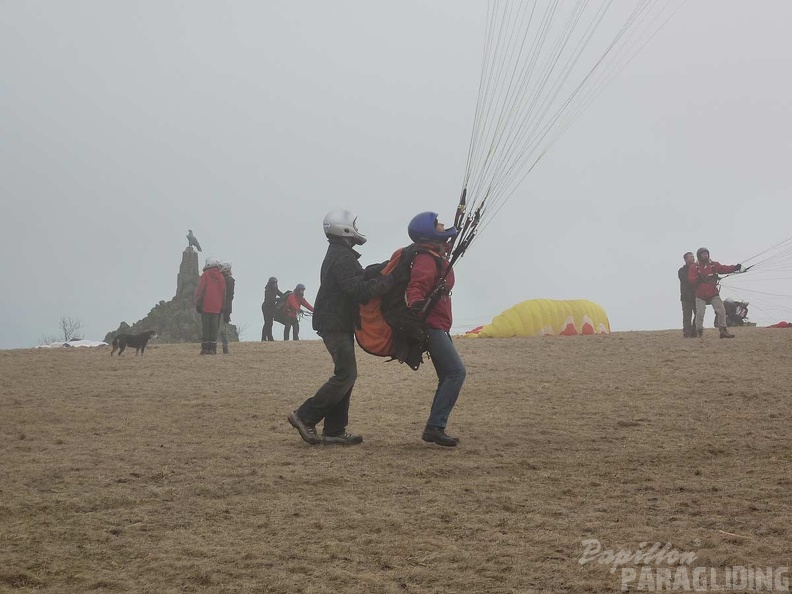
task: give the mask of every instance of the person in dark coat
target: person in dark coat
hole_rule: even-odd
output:
[[[686,252],[683,257],[685,264],[678,271],[678,276],[680,283],[680,298],[682,307],[683,321],[683,338],[692,338],[696,337],[695,324],[696,297],[695,288],[689,281],[689,268],[695,265],[695,258],[693,252]]]
[[[262,329],[262,341],[275,341],[272,332],[273,324],[276,313],[276,303],[277,297],[283,296],[283,292],[278,289],[278,281],[276,277],[270,277],[265,288],[265,293],[264,300],[262,304],[262,312],[264,319],[264,325]]]
[[[225,302],[226,281],[220,270],[221,265],[220,261],[214,258],[207,258],[196,292],[196,311],[201,314],[202,330],[202,342],[201,355],[216,354],[217,340],[220,321]]]
[[[306,442],[349,445],[362,443],[362,436],[346,433],[351,394],[357,377],[354,330],[359,324],[359,304],[386,293],[394,287],[398,279],[393,275],[380,275],[381,266],[364,270],[358,260],[360,256],[352,247],[366,243],[366,237],[357,230],[355,214],[345,210],[335,210],[326,215],[323,225],[329,244],[321,269],[320,285],[315,302],[312,320],[313,328],[322,339],[334,363],[334,375],[311,397],[287,417],[289,422]],[[324,419],[323,436],[318,437],[315,425]]]
[[[223,307],[220,328],[220,336],[223,354],[229,354],[229,343],[228,339],[230,318],[232,311],[232,303],[234,296],[235,284],[235,280],[232,274],[232,266],[231,262],[223,262],[220,269],[225,279],[226,285],[225,301]]]

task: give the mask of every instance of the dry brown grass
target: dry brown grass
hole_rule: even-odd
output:
[[[720,341],[712,329],[704,340],[681,340],[679,332],[639,332],[590,337],[457,341],[469,375],[448,430],[463,440],[455,451],[424,444],[419,438],[435,381],[430,364],[418,372],[359,353],[360,376],[353,399],[350,429],[364,434],[366,442],[358,447],[313,447],[303,443],[284,417],[324,381],[332,369],[321,342],[234,344],[232,356],[199,357],[194,345],[157,345],[141,357],[110,358],[106,349],[0,351],[0,592],[182,592],[385,593],[422,592],[598,592],[619,589],[619,577],[596,563],[580,565],[581,539],[596,538],[607,548],[634,550],[643,541],[671,543],[680,551],[695,551],[700,565],[782,566],[790,564],[790,500],[792,449],[789,437],[792,330],[739,329],[736,340]]]

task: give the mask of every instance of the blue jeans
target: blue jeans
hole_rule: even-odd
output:
[[[466,371],[464,365],[455,348],[449,334],[442,330],[429,328],[429,352],[438,377],[438,386],[435,393],[427,425],[431,427],[445,428],[466,377]]]

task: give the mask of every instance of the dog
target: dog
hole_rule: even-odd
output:
[[[112,346],[111,357],[117,349],[119,358],[126,348],[128,346],[136,348],[136,354],[143,355],[148,342],[153,338],[157,337],[156,331],[152,330],[148,330],[138,334],[120,334],[115,337],[112,342]]]

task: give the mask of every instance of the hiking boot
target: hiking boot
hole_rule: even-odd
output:
[[[699,328],[698,330],[697,328],[697,337],[699,338],[703,338],[704,331],[703,328]]]
[[[304,422],[299,416],[296,410],[287,416],[288,422],[296,429],[297,429],[302,439],[308,443],[314,445],[321,443],[321,440],[316,431],[315,426]]]
[[[355,445],[363,442],[363,437],[359,435],[355,435],[344,432],[342,435],[334,436],[322,435],[322,443],[326,445],[338,444],[339,445]]]
[[[459,439],[446,434],[444,428],[436,427],[426,427],[421,437],[423,441],[435,443],[441,446],[450,447],[455,447],[459,444]]]
[[[726,338],[733,338],[736,336],[733,334],[729,333],[726,327],[721,327],[720,330],[720,337],[721,339]]]

